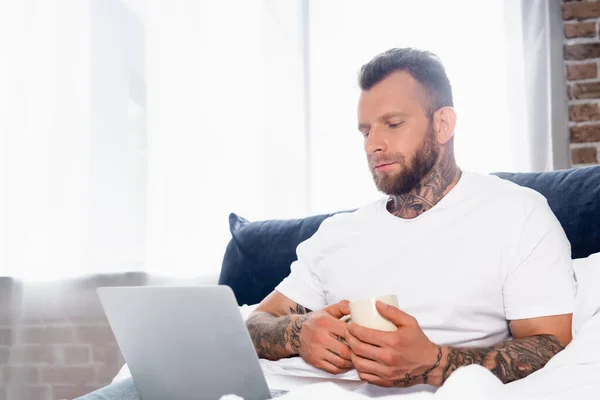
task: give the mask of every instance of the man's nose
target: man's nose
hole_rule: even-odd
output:
[[[373,126],[370,130],[367,138],[365,142],[365,151],[369,154],[374,153],[379,151],[383,151],[383,152],[387,151],[387,142],[384,135],[380,131],[378,128]]]

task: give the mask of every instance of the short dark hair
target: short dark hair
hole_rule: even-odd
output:
[[[394,48],[378,55],[361,67],[359,78],[359,85],[362,90],[368,90],[395,71],[406,71],[417,81],[421,84],[425,91],[428,103],[425,107],[426,114],[431,118],[436,110],[446,106],[453,106],[452,88],[443,65],[438,57],[431,52],[410,48]]]

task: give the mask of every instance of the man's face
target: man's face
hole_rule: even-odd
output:
[[[433,168],[439,156],[439,147],[432,122],[425,112],[426,99],[424,91],[408,72],[400,71],[393,73],[367,91],[361,93],[358,109],[359,130],[365,135],[365,149],[369,166],[377,188],[384,193],[398,196],[406,193],[418,186],[422,180]]]

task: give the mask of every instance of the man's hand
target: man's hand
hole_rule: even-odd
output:
[[[394,332],[385,332],[366,328],[350,323],[345,338],[353,353],[351,359],[362,380],[381,386],[406,387],[421,383],[428,383],[440,387],[457,368],[472,364],[479,364],[488,369],[505,384],[522,378],[540,369],[570,341],[571,314],[512,321],[510,323],[513,339],[487,347],[463,348],[448,346],[438,346],[430,341],[419,326],[415,318],[394,307],[378,302],[377,309],[381,315],[395,324],[399,329]]]
[[[290,341],[298,344],[297,349],[298,353],[307,363],[333,374],[337,374],[345,372],[352,368],[350,348],[339,339],[345,335],[347,324],[338,319],[350,313],[348,300],[345,300],[331,305],[322,310],[299,316],[292,323],[292,331]]]
[[[376,305],[378,312],[397,326],[398,330],[394,332],[387,332],[366,328],[353,323],[348,324],[345,339],[352,351],[351,360],[359,375],[362,380],[384,387],[406,387],[421,383],[430,383],[431,374],[438,371],[442,355],[442,348],[429,340],[420,327],[415,318],[403,312],[397,308],[378,301]]]
[[[333,374],[337,374],[349,370],[352,366],[350,359],[351,353],[349,348],[340,338],[344,336],[346,329],[346,323],[338,319],[350,313],[349,302],[345,300],[315,312],[293,301],[277,291],[273,291],[270,295],[265,298],[247,320],[246,324],[258,356],[270,360],[276,360],[300,355],[309,364]]]

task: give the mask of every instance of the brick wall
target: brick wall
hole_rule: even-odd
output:
[[[101,275],[77,280],[22,284],[9,278],[0,278],[0,400],[49,400],[72,399],[104,386],[112,380],[124,363],[122,356],[97,297],[96,288],[104,286],[157,286],[202,285],[217,284],[218,275],[182,279],[155,277],[142,273],[128,273],[112,275]]]
[[[600,163],[600,76],[599,72],[600,50],[599,24],[600,20],[600,1],[567,1],[563,0],[562,11],[565,40],[564,52],[567,82],[567,92],[569,100],[569,129],[571,148],[572,163],[575,167]]]
[[[148,278],[139,274],[129,274],[121,276],[96,278],[71,282],[22,286],[10,279],[0,278],[0,400],[48,400],[71,399],[103,386],[111,381],[124,362],[98,301],[95,289],[100,286],[145,284]],[[569,127],[573,166],[579,166],[600,163],[600,76],[599,72],[600,50],[600,1],[564,1],[562,5],[565,40],[565,59],[569,105]]]
[[[49,400],[72,399],[101,387],[110,382],[124,363],[123,359],[107,321],[104,316],[95,291],[96,287],[103,286],[144,284],[145,278],[139,274],[127,274],[120,276],[96,278],[74,281],[22,285],[8,278],[0,278],[0,400]]]

